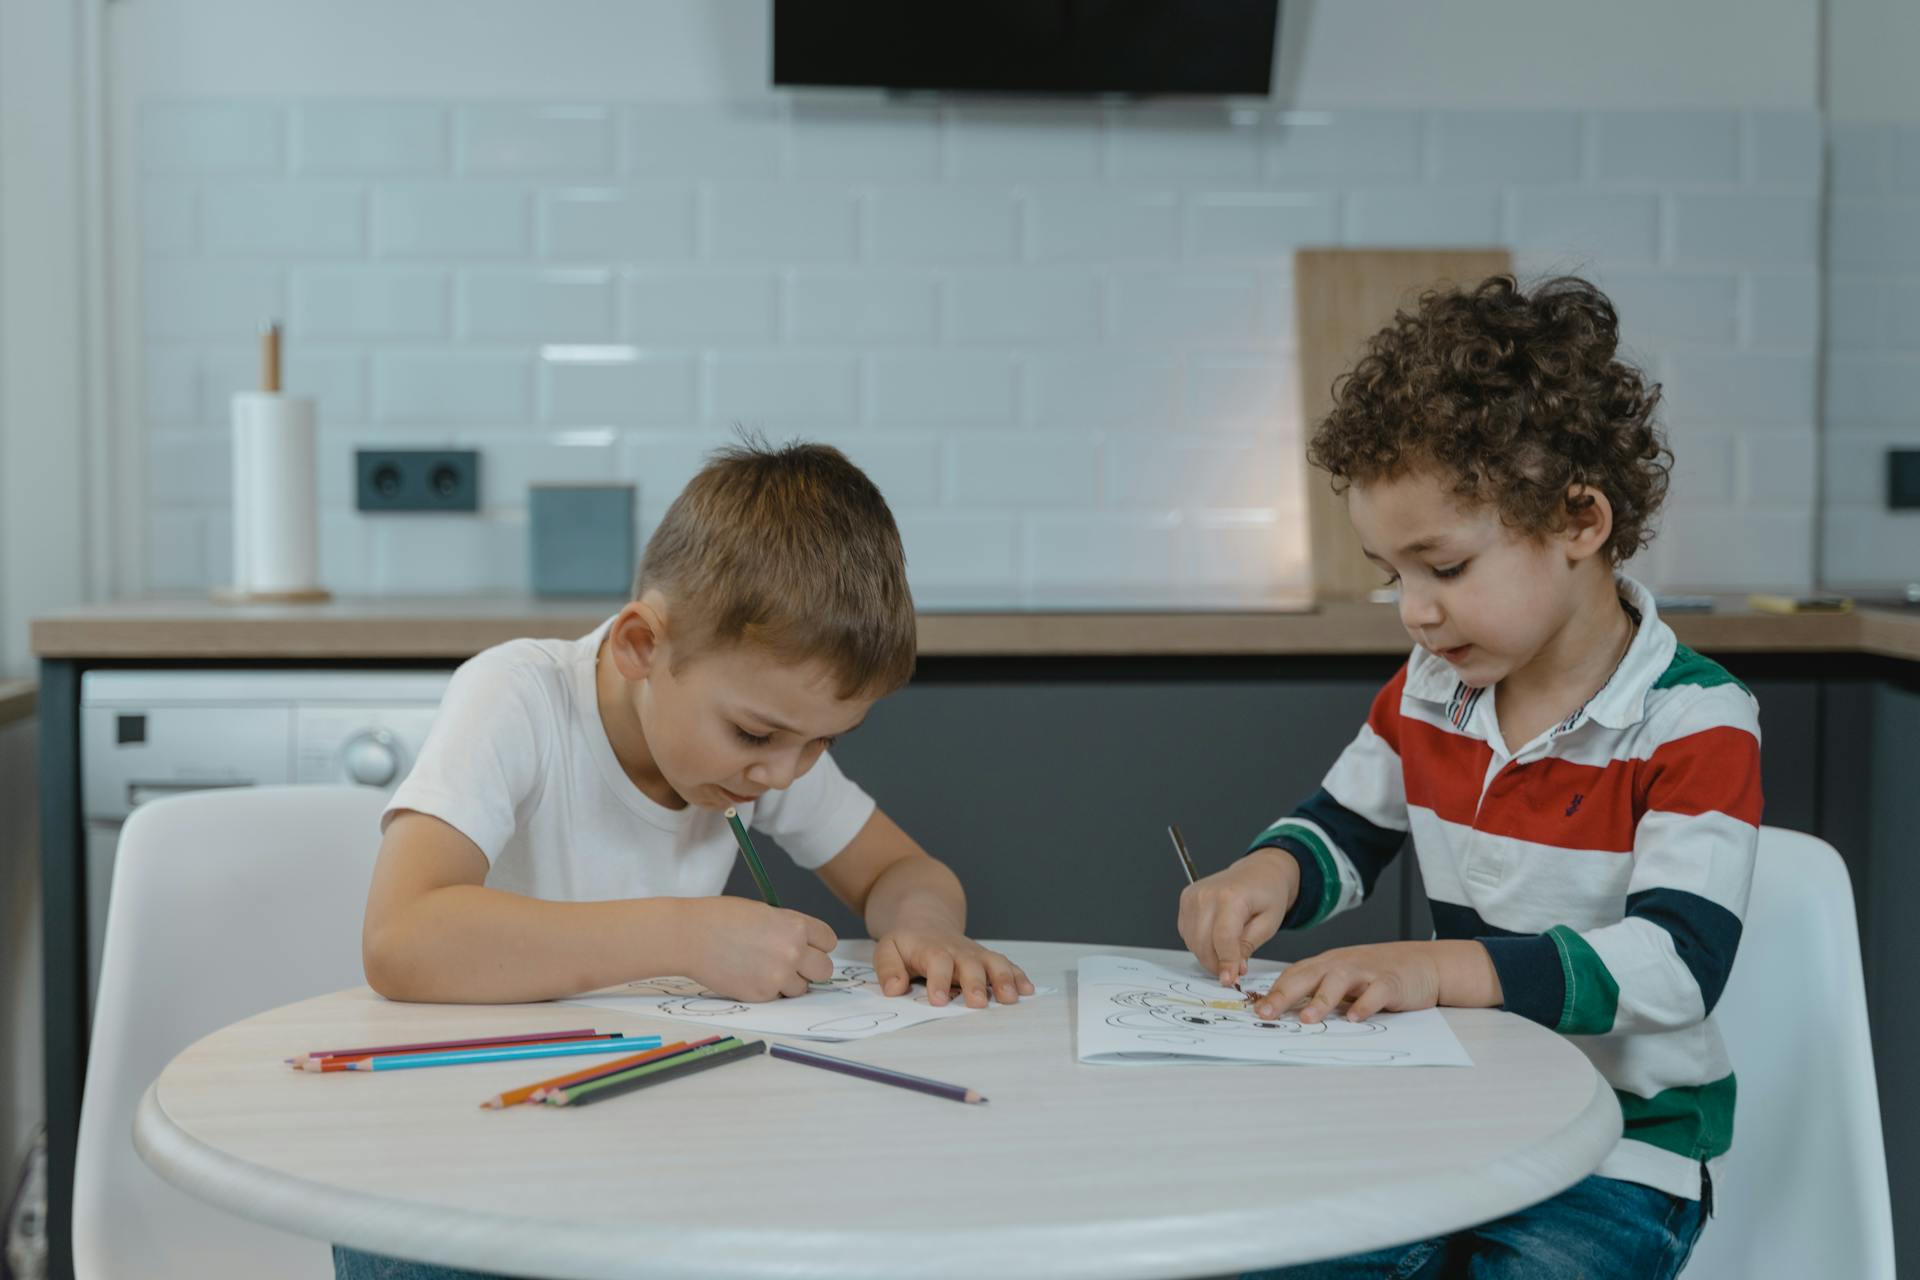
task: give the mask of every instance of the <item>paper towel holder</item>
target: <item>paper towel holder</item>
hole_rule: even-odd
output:
[[[211,590],[213,600],[223,603],[309,604],[331,600],[331,593],[318,586],[318,522],[314,475],[314,401],[281,393],[281,328],[274,321],[263,336],[261,390],[235,392],[231,408],[234,482],[233,582]]]

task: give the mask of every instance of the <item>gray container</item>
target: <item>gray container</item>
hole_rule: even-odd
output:
[[[573,484],[537,484],[529,487],[531,589],[539,596],[628,597],[636,569],[636,487],[632,484],[579,485]]]

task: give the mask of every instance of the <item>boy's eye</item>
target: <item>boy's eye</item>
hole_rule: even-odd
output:
[[[1388,577],[1383,585],[1385,587],[1393,587],[1398,585],[1400,581],[1400,576],[1396,573],[1389,573]]]
[[[736,724],[735,731],[740,740],[747,744],[755,746],[764,746],[772,741],[772,735],[757,735],[749,732]]]
[[[1443,579],[1455,578],[1465,571],[1468,562],[1463,561],[1457,565],[1446,567],[1437,567],[1433,569],[1434,576]]]

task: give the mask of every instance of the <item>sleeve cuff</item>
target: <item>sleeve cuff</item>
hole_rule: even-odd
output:
[[[1509,937],[1485,937],[1477,939],[1488,951],[1500,981],[1505,1009],[1552,1029],[1558,1028],[1565,1010],[1566,978],[1559,951],[1551,937],[1543,934]]]
[[[1325,915],[1326,878],[1319,861],[1303,843],[1283,835],[1267,836],[1248,850],[1249,854],[1265,847],[1285,852],[1295,860],[1299,871],[1299,887],[1294,901],[1279,925],[1283,929],[1299,929],[1315,923]]]

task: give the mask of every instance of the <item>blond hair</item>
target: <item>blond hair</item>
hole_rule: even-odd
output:
[[[914,670],[918,634],[900,535],[885,500],[870,479],[841,452],[829,446],[798,442],[778,448],[752,437],[739,445],[717,450],[671,505],[646,546],[633,595],[657,588],[670,602],[676,663],[705,649],[749,645],[787,661],[821,661],[837,676],[839,697],[885,695],[907,684]]]

